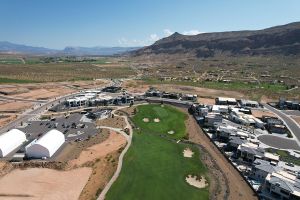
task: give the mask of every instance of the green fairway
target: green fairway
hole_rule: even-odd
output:
[[[186,118],[186,115],[178,110],[170,106],[162,105],[144,105],[142,106],[138,106],[137,111],[138,109],[138,114],[134,116],[133,120],[135,124],[143,130],[143,132],[149,133],[153,133],[166,134],[171,137],[176,138],[181,138],[185,136],[186,134],[186,130],[184,122]],[[158,122],[154,122],[154,121],[157,117],[160,121]],[[150,120],[147,122],[142,121],[146,118]],[[168,134],[169,131],[173,131],[173,134]]]
[[[125,156],[122,168],[120,175],[107,194],[105,199],[112,200],[139,200],[168,199],[177,200],[187,199],[191,200],[196,199],[204,200],[209,199],[208,187],[200,189],[190,185],[185,181],[185,177],[190,174],[192,175],[205,176],[207,170],[200,160],[199,156],[199,152],[197,148],[186,144],[178,144],[174,141],[169,140],[157,134],[151,134],[151,125],[142,125],[139,132],[134,132],[132,144]],[[134,118],[136,125],[143,124],[138,121],[143,118],[145,114],[143,111],[147,111],[148,113],[156,112],[160,113],[161,121],[163,121],[175,112],[180,112],[170,106],[161,107],[157,105],[138,106],[138,112]],[[193,158],[187,158],[183,156],[183,151],[186,147],[190,147],[194,153]],[[183,126],[184,114],[182,113],[182,118],[175,121]],[[167,125],[162,125],[161,130],[166,130],[172,128]],[[177,127],[177,130],[185,131],[185,127]]]

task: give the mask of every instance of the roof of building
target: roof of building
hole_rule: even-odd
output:
[[[256,159],[253,164],[255,168],[261,170],[265,172],[270,173],[280,170],[280,167],[272,165],[269,161],[264,160],[260,159]]]
[[[23,132],[17,129],[13,129],[1,135],[0,136],[0,157],[3,156],[5,156],[22,144],[22,143],[26,141],[26,134]]]
[[[26,148],[30,148],[30,146],[37,145],[44,146],[42,147],[47,148],[50,153],[51,156],[62,144],[65,140],[65,137],[63,133],[55,129],[52,129],[45,134],[39,138],[35,140],[26,147]]]
[[[239,145],[238,149],[243,152],[246,152],[254,155],[259,157],[263,157],[264,155],[264,149],[259,148],[256,144],[248,143],[243,144]]]
[[[230,139],[229,143],[234,144],[240,145],[248,142],[247,141],[247,140],[242,139],[239,137],[234,136],[230,136],[229,141]]]
[[[225,101],[232,102],[236,102],[236,99],[234,98],[220,97],[216,98],[220,101],[227,102]]]
[[[256,101],[249,100],[241,99],[241,104],[244,105],[249,104],[254,105],[258,105],[260,104]]]
[[[281,171],[274,172],[269,174],[268,175],[266,178],[272,185],[276,185],[281,188],[287,191],[288,191],[294,195],[300,197],[300,181],[297,177],[297,176],[281,170]]]

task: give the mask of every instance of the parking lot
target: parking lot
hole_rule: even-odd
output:
[[[66,140],[67,141],[79,139],[83,139],[89,136],[90,135],[91,136],[97,133],[97,130],[93,122],[87,122],[88,120],[85,116],[85,114],[75,113],[65,117],[66,116],[59,117],[54,120],[48,121],[35,121],[29,122],[27,126],[19,129],[26,133],[28,137],[27,140],[31,141],[36,138],[49,131],[49,130],[56,129],[60,131],[65,134]]]

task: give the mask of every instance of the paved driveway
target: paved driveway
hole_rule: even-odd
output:
[[[298,144],[295,140],[272,135],[263,135],[258,137],[258,139],[263,143],[269,146],[280,149],[285,149],[300,150],[300,148]]]

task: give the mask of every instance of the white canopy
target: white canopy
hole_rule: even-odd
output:
[[[59,131],[54,129],[52,130],[51,130],[45,134],[40,138],[35,140],[28,145],[26,147],[26,155],[31,158],[40,158],[45,157],[49,158],[50,157],[62,146],[65,141],[65,139],[64,134]]]
[[[26,137],[25,133],[17,129],[13,129],[1,135],[0,136],[0,157],[3,157],[9,154],[10,153],[26,141]]]

